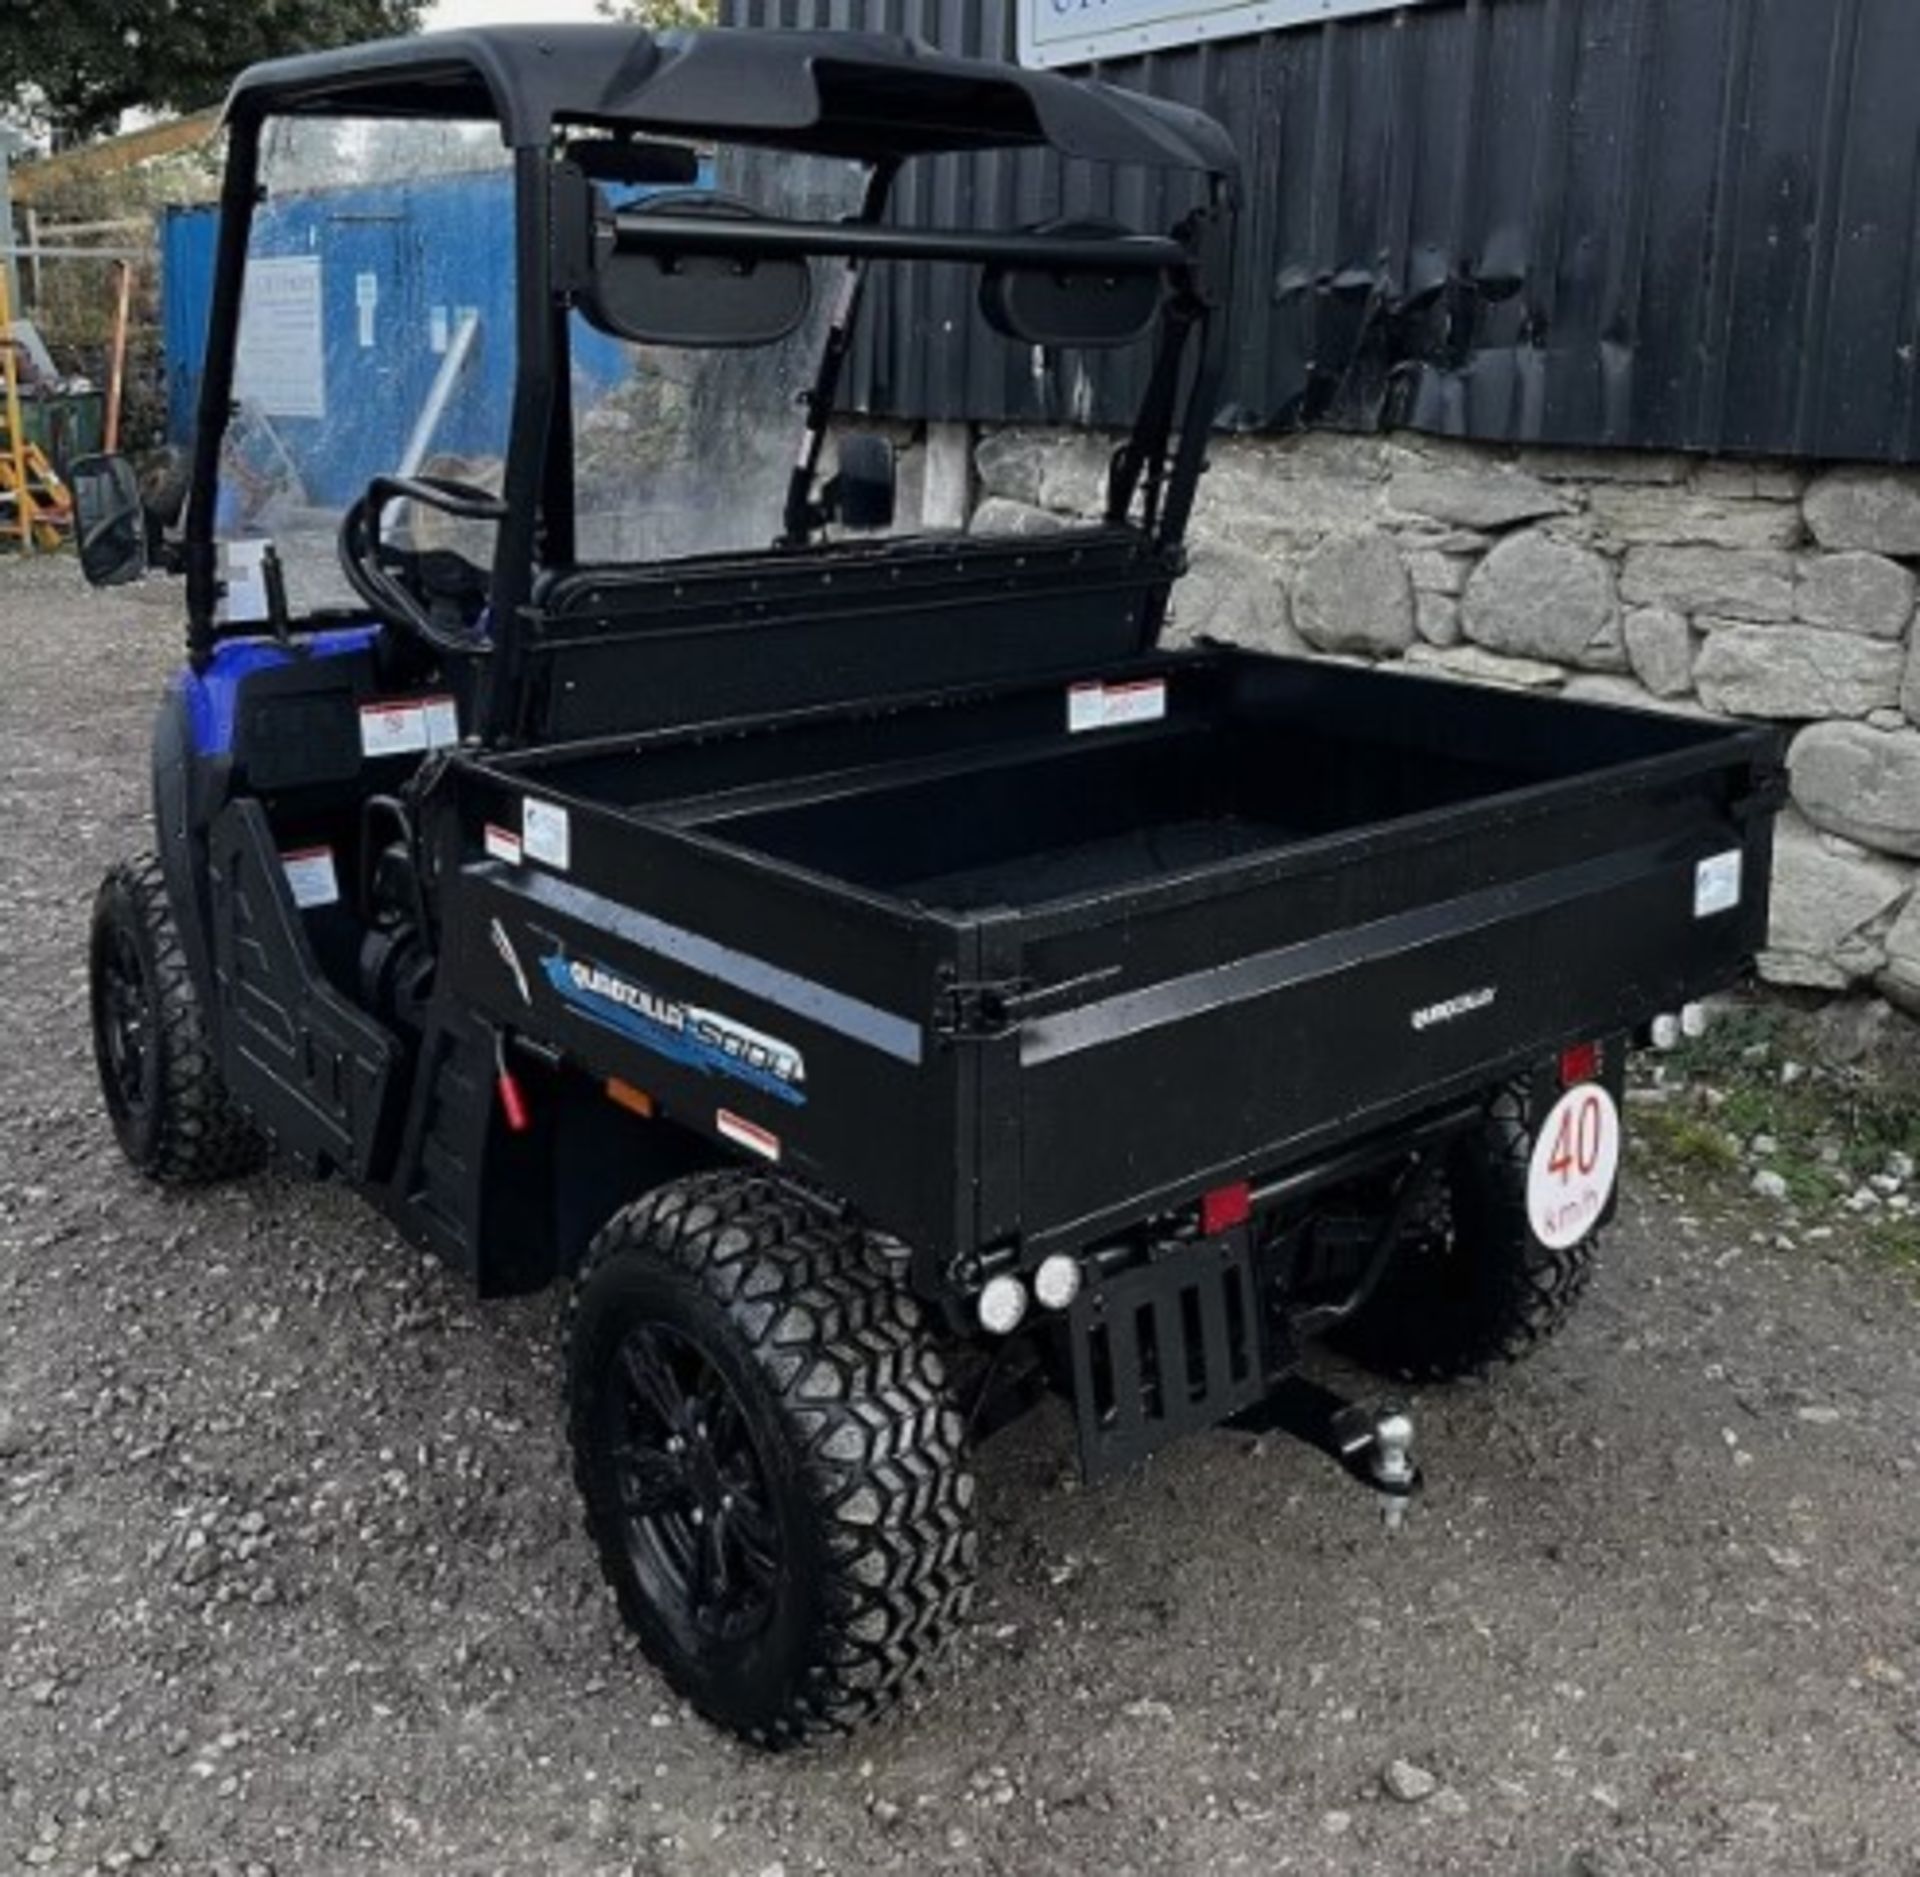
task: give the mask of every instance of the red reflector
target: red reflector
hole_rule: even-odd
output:
[[[1567,1048],[1561,1054],[1559,1060],[1559,1073],[1563,1088],[1594,1081],[1600,1073],[1602,1057],[1600,1043],[1588,1042]]]
[[[1251,1214],[1251,1196],[1249,1183],[1242,1181],[1211,1190],[1203,1195],[1201,1202],[1201,1223],[1203,1235],[1214,1236],[1246,1222]]]
[[[531,1125],[531,1120],[523,1095],[512,1072],[503,1066],[497,1074],[497,1091],[500,1104],[510,1132],[517,1134],[526,1132]]]

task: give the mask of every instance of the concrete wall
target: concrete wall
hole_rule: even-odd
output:
[[[1510,450],[1397,433],[1379,437],[1312,432],[1291,439],[1218,439],[1195,515],[1191,571],[1176,591],[1173,638],[1207,634],[1271,650],[1363,659],[1440,678],[1538,689],[1576,698],[1779,723],[1790,728],[1794,805],[1781,823],[1772,938],[1762,972],[1775,983],[1839,991],[1870,984],[1920,1015],[1920,637],[1914,626],[1920,547],[1920,474],[1691,459],[1666,455]],[[1112,435],[1013,429],[982,434],[974,449],[970,524],[976,531],[1039,531],[1098,511]]]

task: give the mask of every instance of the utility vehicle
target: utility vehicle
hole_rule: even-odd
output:
[[[260,65],[236,86],[185,525],[161,555],[186,575],[187,663],[161,703],[153,756],[155,856],[113,870],[92,930],[92,1016],[107,1113],[135,1167],[183,1183],[281,1162],[345,1181],[487,1295],[570,1282],[569,1429],[590,1529],[623,1611],[670,1680],[718,1723],[777,1747],[879,1712],[956,1631],[976,1565],[969,1441],[1045,1389],[1068,1397],[1089,1479],[1237,1415],[1298,1428],[1392,1494],[1412,1485],[1407,1428],[1299,1379],[1303,1346],[1322,1335],[1391,1380],[1452,1375],[1524,1351],[1566,1315],[1613,1205],[1628,1042],[1744,972],[1763,937],[1780,753],[1771,734],[1162,638],[1220,390],[1237,184],[1231,147],[1206,116],[1109,87],[948,57],[891,37],[577,26],[455,32]],[[918,270],[953,265],[977,278],[980,326],[1067,406],[1088,348],[1135,347],[1138,418],[1113,455],[1100,520],[1000,536],[896,518],[893,446],[835,414],[850,347],[947,344],[915,316]],[[433,239],[411,252],[425,286],[387,288],[367,244],[417,241],[406,222],[329,210],[327,190],[416,166],[418,192],[499,181],[499,217],[462,225],[513,270],[511,325],[437,299]],[[138,574],[145,539],[128,466],[102,458],[76,476],[90,576]],[[456,350],[510,371],[491,440],[485,382]],[[1124,201],[1159,203],[1170,226],[1126,226]],[[406,412],[406,451],[366,459]]]

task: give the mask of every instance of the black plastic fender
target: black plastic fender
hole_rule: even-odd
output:
[[[218,1031],[209,930],[210,891],[207,870],[207,828],[225,797],[228,765],[224,758],[206,760],[195,752],[186,699],[177,686],[169,685],[157,710],[152,739],[153,834],[176,926],[206,1021]]]

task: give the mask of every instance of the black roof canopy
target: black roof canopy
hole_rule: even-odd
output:
[[[557,121],[615,124],[871,160],[1006,147],[1045,147],[1081,159],[1233,172],[1233,148],[1213,120],[1187,107],[1111,87],[988,61],[947,56],[903,35],[771,30],[654,33],[610,23],[468,29],[415,36],[259,63],[242,72],[228,99],[228,115],[343,114],[496,120],[513,146],[541,145]]]

